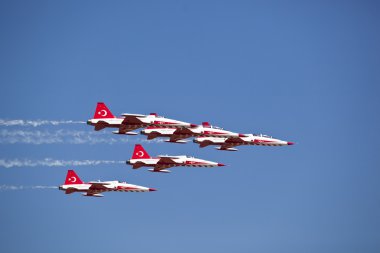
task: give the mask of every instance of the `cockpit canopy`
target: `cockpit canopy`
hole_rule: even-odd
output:
[[[159,115],[156,113],[151,113],[148,115],[153,116],[157,118],[164,118],[164,116]]]
[[[253,134],[253,136],[264,137],[269,138],[273,138],[273,137],[268,135],[262,134]]]

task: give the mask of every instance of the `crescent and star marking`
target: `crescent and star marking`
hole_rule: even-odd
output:
[[[137,156],[141,157],[145,154],[141,151],[138,151],[136,154]]]
[[[70,177],[69,180],[70,182],[74,183],[78,180],[74,177]]]
[[[98,113],[99,115],[103,117],[107,115],[107,111],[103,109],[104,110],[100,110]]]

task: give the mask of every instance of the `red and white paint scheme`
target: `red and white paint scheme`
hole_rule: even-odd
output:
[[[74,170],[68,170],[65,182],[63,185],[59,186],[59,190],[63,190],[66,194],[70,194],[76,192],[83,192],[83,196],[99,197],[103,197],[103,195],[100,193],[112,191],[125,192],[145,192],[156,191],[156,189],[130,184],[125,182],[113,181],[92,181],[85,184],[78,176]]]
[[[140,144],[136,144],[134,149],[133,154],[131,159],[126,161],[126,163],[133,166],[133,169],[137,169],[141,167],[153,167],[153,169],[149,169],[149,171],[154,172],[160,172],[169,173],[168,168],[180,166],[195,167],[207,167],[226,166],[223,164],[214,162],[183,155],[177,156],[160,155],[156,157],[150,157],[144,148]]]
[[[259,134],[260,135],[252,134],[246,134],[245,137],[230,137],[226,138],[204,137],[198,137],[193,140],[194,143],[199,143],[201,148],[211,145],[217,145],[221,147],[215,148],[219,150],[233,151],[237,151],[236,146],[245,145],[271,146],[283,146],[292,145],[295,143],[280,140],[274,138],[270,136]]]
[[[187,141],[182,139],[199,136],[216,137],[245,137],[245,135],[225,130],[223,128],[212,126],[207,122],[203,122],[202,125],[198,125],[197,127],[189,128],[176,128],[176,129],[158,126],[150,126],[139,132],[144,135],[147,135],[147,139],[150,140],[159,137],[170,137],[166,142],[177,143],[186,143]]]
[[[102,102],[98,102],[93,119],[89,119],[87,122],[88,125],[93,125],[96,132],[105,128],[118,128],[118,131],[113,131],[114,134],[137,135],[137,133],[130,131],[140,128],[150,126],[162,126],[174,128],[183,127],[196,127],[197,125],[189,123],[166,118],[159,116],[155,113],[151,113],[150,115],[136,114],[130,114],[124,113],[119,117],[115,117],[105,104]]]

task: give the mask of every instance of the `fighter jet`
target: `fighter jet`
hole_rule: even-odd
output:
[[[63,185],[59,186],[59,190],[63,190],[66,194],[70,194],[76,192],[84,192],[82,196],[99,197],[103,197],[102,192],[114,191],[125,192],[145,192],[156,191],[156,189],[130,184],[125,182],[113,181],[92,181],[85,184],[78,176],[74,170],[68,170],[65,182]]]
[[[133,166],[132,169],[137,169],[141,167],[154,167],[148,170],[152,172],[157,172],[170,173],[171,171],[166,169],[168,168],[180,166],[195,167],[208,167],[225,166],[224,164],[213,162],[192,157],[183,155],[177,156],[160,155],[156,157],[150,157],[144,148],[140,144],[136,144],[134,149],[133,154],[131,159],[126,161],[126,163]]]
[[[147,135],[147,139],[150,140],[159,137],[171,137],[164,142],[179,143],[186,143],[186,138],[199,136],[216,137],[245,137],[245,135],[225,130],[219,127],[210,125],[208,122],[203,122],[202,125],[198,125],[197,127],[189,128],[184,127],[180,128],[170,128],[158,126],[150,126],[139,132],[144,135]]]
[[[166,118],[161,116],[159,116],[155,113],[151,113],[150,115],[136,114],[132,114],[124,113],[119,117],[115,117],[112,113],[103,102],[98,102],[93,119],[89,119],[87,122],[88,125],[93,125],[96,132],[105,128],[117,128],[118,130],[112,133],[116,134],[137,135],[137,133],[130,131],[140,128],[150,126],[162,126],[174,128],[183,127],[195,127],[198,125],[189,123]]]
[[[246,134],[246,137],[233,137],[223,138],[217,137],[219,138],[211,137],[198,137],[193,140],[194,143],[199,143],[201,148],[211,145],[218,145],[217,150],[237,151],[236,146],[245,145],[271,146],[283,146],[292,145],[295,143],[279,140],[267,135],[259,134],[260,135],[254,134]]]

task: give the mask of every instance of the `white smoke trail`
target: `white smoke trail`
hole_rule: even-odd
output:
[[[22,120],[18,119],[14,120],[10,120],[0,119],[0,126],[31,126],[36,127],[44,125],[55,125],[53,126],[64,124],[82,124],[87,123],[83,121],[63,120]]]
[[[108,164],[121,164],[126,162],[124,161],[101,160],[55,160],[50,158],[46,158],[42,160],[34,160],[36,161],[26,159],[20,160],[22,159],[11,159],[13,160],[0,159],[0,167],[8,168],[19,167],[35,167],[39,166],[54,167],[80,166],[91,166]]]
[[[42,131],[36,130],[38,131],[11,130],[11,131],[4,129],[0,131],[0,144],[17,144],[17,143],[41,145],[42,144],[106,144],[127,143],[131,141],[130,137],[126,136],[115,136],[111,133],[107,132],[79,131],[75,130],[64,130],[50,131],[46,130]],[[159,143],[164,141],[161,139],[148,140],[141,138],[137,139],[133,138],[137,142],[152,142]]]
[[[7,191],[11,190],[12,191],[17,190],[21,190],[38,189],[56,189],[59,187],[55,186],[43,186],[39,185],[35,186],[23,186],[5,185],[0,185],[0,191]]]

